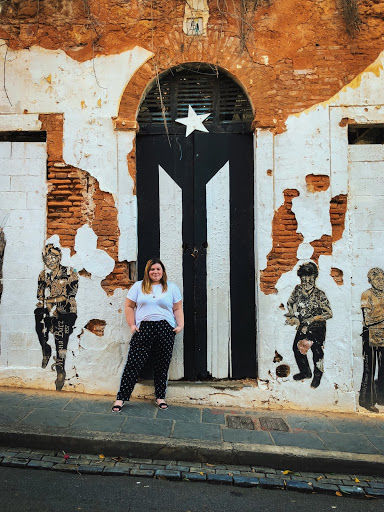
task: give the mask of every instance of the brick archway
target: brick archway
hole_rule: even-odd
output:
[[[115,131],[129,131],[138,132],[139,128],[137,117],[141,103],[156,77],[174,66],[190,63],[209,63],[213,66],[217,66],[229,74],[241,87],[247,96],[255,114],[257,110],[258,97],[256,93],[263,80],[263,72],[256,67],[247,54],[239,54],[237,37],[222,37],[217,40],[215,45],[210,40],[200,41],[198,45],[191,45],[187,50],[175,52],[173,57],[161,52],[153,56],[136,71],[126,86],[121,98],[117,117],[113,119]],[[127,156],[128,172],[136,184],[136,145],[134,139],[132,151]],[[253,126],[262,126],[263,123],[254,119]],[[174,40],[178,41],[179,33],[174,34]],[[258,74],[258,80],[249,78]],[[136,194],[136,185],[134,185],[133,193]]]
[[[141,104],[146,92],[151,86],[157,74],[161,75],[165,71],[176,66],[189,63],[207,63],[220,68],[229,74],[243,89],[255,112],[256,96],[255,80],[250,79],[251,74],[255,75],[255,64],[245,55],[238,54],[238,39],[231,37],[223,37],[214,46],[207,41],[200,43],[198,50],[195,46],[184,52],[177,52],[171,60],[168,55],[156,54],[138,69],[128,83],[122,95],[119,108],[118,115],[114,120],[116,130],[138,130],[137,115]]]

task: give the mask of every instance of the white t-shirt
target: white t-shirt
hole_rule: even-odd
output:
[[[142,321],[155,321],[166,320],[172,327],[176,327],[176,321],[173,312],[173,305],[183,299],[182,298],[180,291],[176,284],[172,282],[167,283],[168,287],[167,291],[163,293],[161,284],[153,285],[152,290],[153,293],[145,294],[142,291],[142,281],[137,281],[129,290],[126,297],[136,303],[135,320],[136,327],[139,327]]]

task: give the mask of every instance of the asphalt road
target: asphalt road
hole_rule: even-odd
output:
[[[309,512],[335,511],[340,512],[370,512],[384,510],[384,500],[357,499],[342,497],[299,493],[287,491],[240,488],[229,486],[222,486],[205,483],[176,482],[121,476],[80,475],[58,472],[0,467],[0,511],[5,512],[73,512],[150,512],[154,511],[173,512]]]

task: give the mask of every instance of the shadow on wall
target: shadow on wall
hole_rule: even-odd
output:
[[[4,231],[2,227],[0,227],[0,304],[1,302],[2,295],[3,289],[3,265],[4,255],[6,243],[5,235]]]

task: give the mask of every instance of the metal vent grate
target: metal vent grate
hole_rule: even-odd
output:
[[[209,131],[249,131],[253,117],[251,105],[243,90],[233,79],[223,72],[200,64],[195,66],[173,68],[159,78],[160,90],[157,83],[152,86],[141,105],[138,120],[141,132],[154,132],[165,131],[164,118],[171,132],[180,131],[180,125],[175,123],[175,119],[188,116],[188,105],[192,106],[197,114],[211,114],[205,123]],[[164,116],[162,114],[160,91],[164,109]]]
[[[255,425],[253,420],[251,417],[247,416],[228,415],[226,418],[227,426],[230,428],[234,429],[251,430],[255,430]]]
[[[258,420],[260,421],[260,425],[262,430],[271,431],[278,431],[289,432],[289,428],[287,424],[282,418],[262,417]]]

